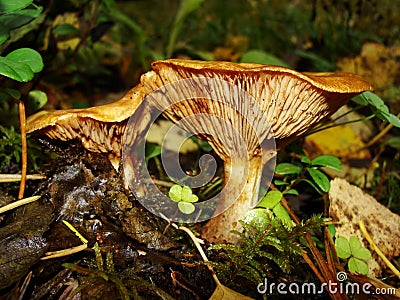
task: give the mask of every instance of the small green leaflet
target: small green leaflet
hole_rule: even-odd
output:
[[[198,201],[198,197],[192,193],[192,191],[190,187],[186,186],[182,186],[175,184],[170,188],[169,192],[169,196],[173,201],[178,202],[178,208],[182,213],[186,214],[190,214],[194,212],[196,207],[192,204]]]

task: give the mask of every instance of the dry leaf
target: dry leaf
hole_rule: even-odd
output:
[[[391,47],[385,47],[384,45],[376,43],[367,43],[364,44],[360,55],[354,58],[345,58],[339,61],[338,66],[340,71],[348,72],[352,72],[360,75],[372,83],[376,92],[382,94],[387,90],[389,86],[393,85],[400,74],[400,66],[398,63],[398,58],[400,54],[400,45],[396,44]]]
[[[214,292],[210,298],[208,299],[211,300],[248,300],[253,299],[237,292],[221,284],[218,284]]]

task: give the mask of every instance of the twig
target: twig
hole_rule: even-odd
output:
[[[372,248],[385,263],[395,275],[399,278],[400,278],[400,271],[396,269],[396,268],[387,258],[381,251],[374,242],[369,234],[366,229],[365,225],[363,221],[359,221],[359,225],[360,229],[363,234],[363,235],[367,240],[371,246]]]
[[[192,240],[194,244],[199,252],[204,262],[209,262],[209,261],[205,253],[200,244],[200,243],[204,243],[202,240],[197,238],[189,228],[183,226],[179,226],[174,223],[171,223],[171,226],[175,228],[186,232]],[[206,264],[206,265],[211,273],[213,278],[215,282],[218,286],[223,286],[216,275],[214,270],[210,264]],[[168,221],[170,221],[163,215],[160,216],[162,217]]]
[[[145,182],[153,182],[155,184],[163,186],[170,187],[174,185],[176,183],[164,181],[162,180],[155,179],[151,179]]]
[[[44,257],[41,257],[40,260],[47,260],[49,259],[62,257],[77,253],[82,251],[88,248],[88,245],[86,244],[81,244],[81,245],[70,248],[57,251],[46,252]]]
[[[328,266],[330,270],[335,270],[336,272],[335,264],[333,260],[331,247],[330,242],[328,236],[330,236],[330,234],[327,228],[328,227],[324,227],[324,244],[325,250]]]
[[[21,199],[12,203],[9,204],[2,207],[0,207],[0,214],[15,208],[38,200],[42,196],[34,196],[23,199]]]
[[[320,281],[322,284],[325,280],[325,278],[324,277],[312,261],[309,256],[307,252],[304,252],[302,255],[303,258],[309,266]]]
[[[24,296],[27,289],[29,285],[32,278],[33,273],[31,270],[26,276],[19,290],[18,300],[20,299],[24,299]]]
[[[12,182],[16,182],[21,181],[22,175],[20,174],[0,174],[0,181],[1,183]],[[30,175],[26,175],[26,179],[29,180],[38,180],[47,178],[43,175],[37,174],[32,174]]]
[[[25,186],[26,182],[27,166],[27,153],[26,132],[26,126],[25,106],[23,101],[19,99],[18,103],[19,111],[20,126],[21,138],[21,148],[22,146],[21,161],[22,164],[21,169],[21,178],[19,190],[18,199],[22,199],[24,195]]]
[[[393,124],[390,123],[373,138],[366,144],[363,146],[359,148],[354,150],[354,152],[356,152],[370,147],[380,140],[383,136],[384,136],[393,128]],[[398,112],[397,117],[400,117],[400,113],[399,114]]]
[[[328,240],[329,246],[331,250],[331,255],[333,255],[333,258],[335,265],[339,263],[339,259],[337,255],[336,248],[335,250],[334,242],[332,236],[327,228],[328,227],[325,227],[326,233],[326,237]]]
[[[202,258],[205,262],[209,262],[209,261],[198,240],[198,239],[189,228],[182,226],[177,227],[177,229],[184,231],[189,235],[200,254]],[[211,273],[213,278],[217,285],[222,285],[219,280],[215,273],[215,272],[210,264],[206,264],[208,268]],[[175,225],[174,222],[173,225]]]
[[[41,257],[40,260],[45,260],[55,258],[62,257],[77,253],[84,250],[88,248],[88,240],[81,235],[70,223],[64,220],[63,219],[63,224],[65,225],[81,240],[82,244],[71,248],[59,250],[57,251],[46,252],[44,257]],[[93,248],[95,251],[96,253],[96,246],[98,247],[97,242]],[[101,268],[98,265],[99,269]]]

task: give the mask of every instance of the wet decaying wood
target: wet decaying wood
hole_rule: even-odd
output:
[[[37,189],[37,193],[43,196],[39,201],[15,210],[4,218],[0,230],[0,274],[1,294],[6,297],[13,297],[19,295],[19,290],[26,275],[32,270],[33,274],[25,294],[25,298],[38,299],[66,299],[76,293],[76,299],[121,298],[125,287],[138,296],[144,296],[148,299],[205,299],[211,295],[215,287],[212,277],[187,236],[171,227],[163,234],[168,222],[156,217],[140,206],[124,187],[121,179],[105,155],[88,152],[80,148],[70,148],[49,164],[44,171],[47,177]],[[62,220],[68,221],[89,241],[87,250],[71,256],[45,261],[39,261],[45,252],[58,250],[76,246],[82,243],[77,236],[63,225]],[[112,255],[113,271],[106,266],[102,272],[96,263],[94,251],[90,249],[97,241],[104,257]],[[66,268],[64,263],[72,264],[73,268]]]

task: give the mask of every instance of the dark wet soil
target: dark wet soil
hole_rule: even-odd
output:
[[[77,299],[94,299],[98,298],[115,299],[123,298],[127,295],[134,298],[141,296],[147,299],[206,299],[211,295],[215,287],[210,272],[204,264],[188,237],[182,232],[171,227],[164,233],[168,223],[148,212],[138,204],[125,188],[120,176],[105,156],[73,148],[60,155],[43,170],[47,178],[39,184],[36,194],[43,196],[40,200],[8,213],[0,225],[0,296],[11,299],[21,296],[26,299],[66,299],[73,296]],[[88,249],[79,253],[65,257],[41,261],[46,252],[69,248],[82,244],[78,237],[63,224],[62,220],[68,221],[78,232],[88,240]],[[99,266],[92,248],[97,241],[103,258],[103,266]],[[23,282],[32,271],[30,279],[24,286]],[[23,295],[19,289],[26,285]]]

